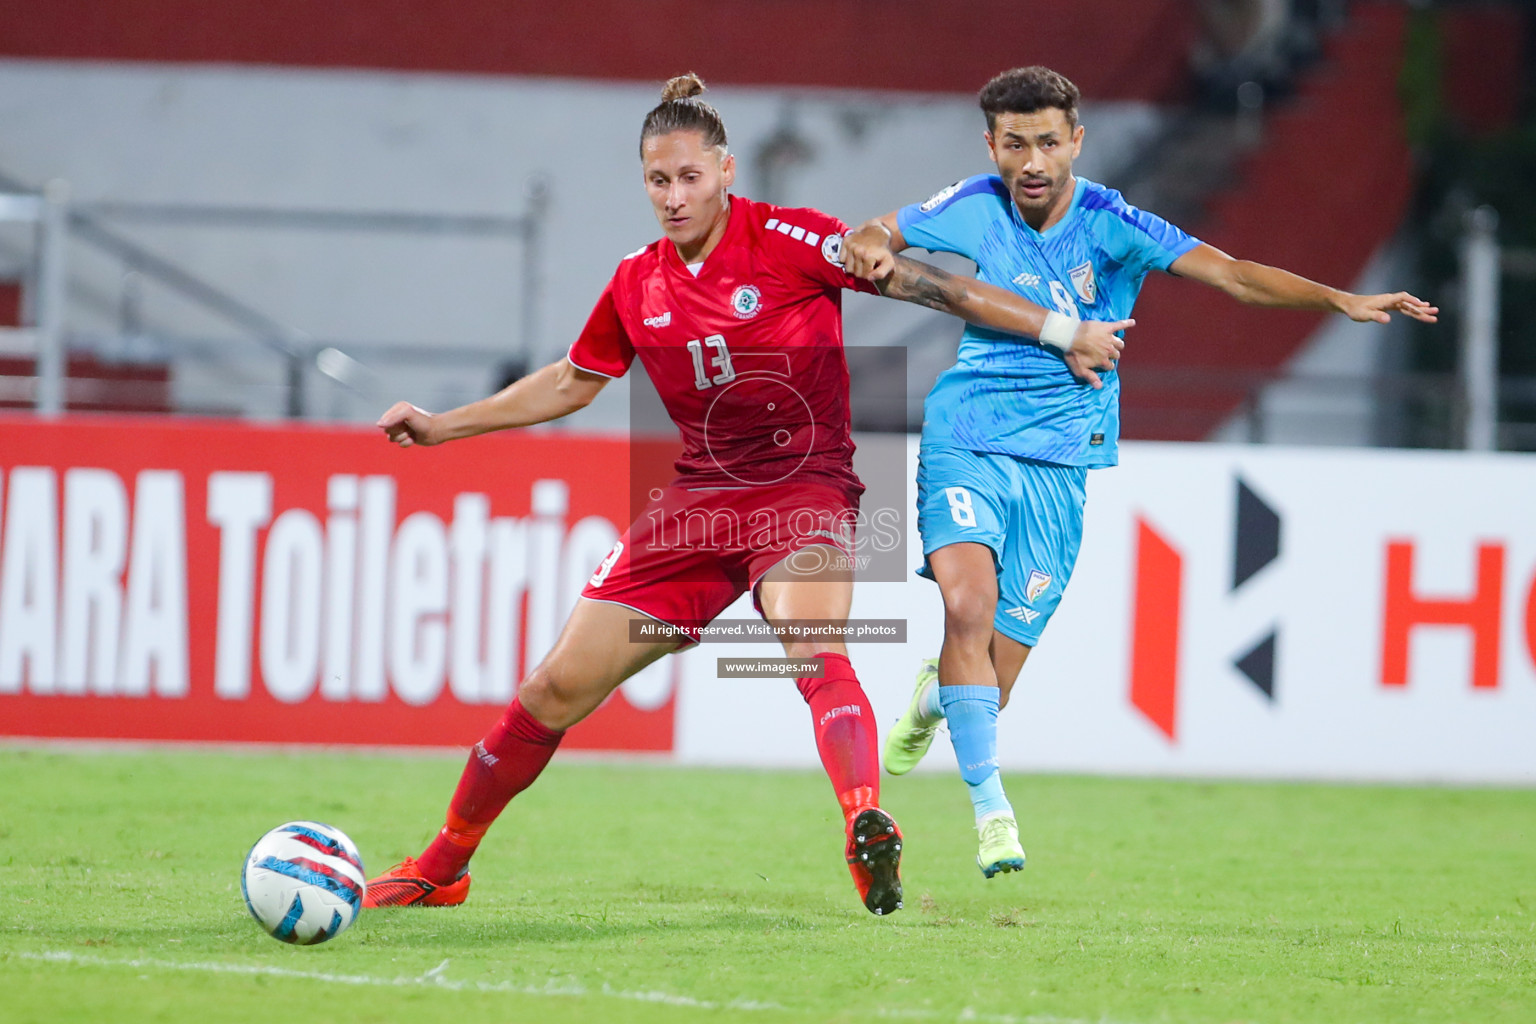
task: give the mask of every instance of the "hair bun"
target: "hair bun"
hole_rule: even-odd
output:
[[[706,87],[702,79],[696,73],[691,72],[670,79],[663,88],[661,99],[663,103],[697,96],[705,91]]]
[[[721,160],[726,157],[727,137],[725,127],[718,112],[700,96],[707,89],[702,79],[695,73],[691,72],[670,79],[665,85],[660,102],[646,115],[641,134],[640,156],[645,160],[645,140],[679,131],[699,132],[704,147],[718,149]]]

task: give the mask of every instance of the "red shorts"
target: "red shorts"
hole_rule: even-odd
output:
[[[811,545],[833,545],[851,556],[858,499],[829,485],[798,483],[730,489],[711,488],[692,490],[676,485],[652,492],[653,499],[601,563],[581,593],[584,598],[620,604],[672,626],[696,639],[699,630],[750,588],[754,593],[757,582],[769,569]]]

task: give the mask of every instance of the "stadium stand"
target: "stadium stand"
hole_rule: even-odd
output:
[[[75,412],[172,413],[170,380],[171,368],[167,363],[109,363],[91,356],[71,355],[67,361],[65,403],[68,411]],[[0,409],[28,409],[34,405],[35,369],[33,360],[0,358]]]
[[[1246,6],[1124,0],[1058,8],[1022,23],[1016,4],[993,0],[951,6],[939,14],[912,0],[874,6],[852,0],[720,0],[706,18],[688,17],[680,0],[643,5],[604,0],[578,8],[555,5],[520,8],[515,19],[491,1],[399,0],[383,15],[366,5],[240,0],[209,6],[186,0],[127,0],[106,7],[65,0],[0,12],[0,57],[99,62],[101,66],[221,64],[266,69],[358,69],[654,82],[676,72],[677,54],[689,54],[696,71],[732,84],[884,90],[963,96],[1001,67],[1033,61],[1047,62],[1074,77],[1090,100],[1133,103],[1161,111],[1198,108],[1197,88],[1227,88],[1250,73],[1262,80],[1268,103],[1259,122],[1228,116],[1210,119],[1203,135],[1168,139],[1157,160],[1186,190],[1176,203],[1126,187],[1126,193],[1218,247],[1341,285],[1350,285],[1393,235],[1406,210],[1412,175],[1397,91],[1407,15],[1402,5],[1379,2],[1340,6],[1344,19],[1298,42],[1273,16],[1276,3],[1254,4],[1252,33],[1211,47],[1213,10]],[[1322,322],[1322,316],[1251,309],[1206,289],[1154,276],[1142,298],[1124,402],[1124,433],[1130,438],[1191,439],[1209,437],[1285,369]],[[935,361],[918,350],[953,344],[927,328],[903,339],[919,375]],[[1448,41],[1452,56],[1465,51],[1484,23],[1472,17]],[[793,26],[815,21],[818,32],[795,34],[793,46],[763,44]],[[912,25],[923,24],[923,60],[911,57]],[[1106,146],[1105,119],[1094,121],[1094,150]],[[127,183],[98,175],[97,196]],[[1253,129],[1257,145],[1243,145],[1240,129]],[[979,149],[967,172],[982,170]],[[14,167],[0,146],[0,166]]]
[[[1206,215],[1183,226],[1202,239],[1235,255],[1289,268],[1318,280],[1340,284],[1355,281],[1374,253],[1391,238],[1406,212],[1411,188],[1411,165],[1397,92],[1402,61],[1406,11],[1400,4],[1355,5],[1350,21],[1325,38],[1324,57],[1297,80],[1294,97],[1266,118],[1261,143],[1241,160],[1230,181],[1207,200]],[[1122,398],[1126,437],[1191,441],[1203,438],[1245,404],[1256,389],[1279,373],[1323,321],[1323,315],[1243,306],[1208,288],[1154,275],[1137,305],[1136,360]]]
[[[937,8],[920,0],[714,0],[701,17],[698,6],[682,0],[595,0],[582,4],[520,4],[514,9],[493,0],[398,0],[383,9],[362,0],[317,5],[303,0],[120,0],[107,6],[84,0],[62,0],[0,11],[0,55],[58,59],[253,64],[662,81],[674,74],[681,54],[700,75],[734,83],[969,93],[1003,66],[1048,62],[1070,76],[1093,98],[1175,101],[1188,95],[1187,54],[1200,28],[1194,5],[1178,0],[1107,0],[1089,5],[1057,5],[1046,12],[1029,12],[1010,0],[979,0]],[[921,54],[914,53],[914,26],[921,26]]]

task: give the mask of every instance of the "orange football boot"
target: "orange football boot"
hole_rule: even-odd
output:
[[[457,906],[464,902],[470,887],[470,875],[466,873],[449,885],[438,885],[423,877],[415,859],[409,857],[381,875],[367,881],[363,902],[364,909],[391,907],[418,906]]]
[[[860,897],[867,909],[875,915],[886,915],[903,907],[903,891],[899,871],[902,835],[894,819],[877,807],[869,806],[859,810],[848,818],[845,857]]]

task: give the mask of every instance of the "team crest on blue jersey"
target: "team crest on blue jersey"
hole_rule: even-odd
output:
[[[1039,570],[1031,569],[1026,584],[1026,600],[1031,603],[1042,594],[1050,585],[1052,581],[1052,575]]]
[[[1092,304],[1096,299],[1096,281],[1091,263],[1085,262],[1069,270],[1069,277],[1078,295],[1087,303]]]
[[[761,293],[757,287],[750,285],[740,285],[733,293],[731,299],[731,305],[734,315],[740,319],[751,319],[757,315],[761,307]]]
[[[919,207],[921,212],[928,213],[956,194],[964,184],[964,180],[960,180],[934,194]]]

